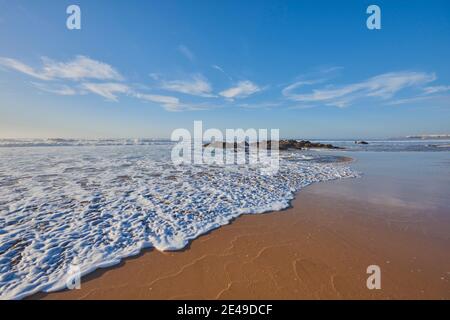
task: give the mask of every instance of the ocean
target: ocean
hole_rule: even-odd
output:
[[[374,167],[385,165],[377,172],[388,172],[390,163],[375,154],[389,153],[388,159],[399,158],[397,154],[426,154],[430,152],[449,151],[449,140],[373,140],[367,145],[355,144],[353,140],[319,141],[345,147],[346,151],[281,151],[280,170],[274,175],[261,174],[261,165],[216,165],[172,164],[170,156],[173,143],[165,140],[131,139],[78,140],[74,139],[22,140],[0,140],[0,298],[5,299],[20,299],[40,291],[51,291],[65,288],[69,273],[77,266],[82,276],[99,268],[117,265],[123,258],[136,255],[144,248],[154,248],[161,251],[183,249],[190,241],[211,230],[227,224],[241,214],[255,214],[286,209],[298,191],[312,183],[337,179],[359,177]],[[355,163],[342,162],[342,156],[372,159],[370,169]],[[418,169],[423,157],[414,156]],[[431,157],[442,162],[449,157]],[[448,182],[448,170],[442,185]],[[379,187],[381,195],[387,187]],[[422,175],[435,180],[432,174]],[[391,192],[383,199],[392,199]],[[448,169],[448,162],[440,166]],[[445,190],[438,194],[445,197]]]
[[[0,298],[5,299],[19,299],[40,291],[51,291],[65,288],[68,276],[75,266],[82,276],[98,268],[116,265],[123,258],[136,255],[144,248],[154,248],[158,250],[181,250],[192,240],[211,230],[226,224],[240,215],[261,213],[287,208],[297,191],[311,183],[341,178],[358,177],[357,173],[335,156],[312,152],[282,152],[279,171],[273,175],[262,174],[260,164],[244,165],[173,165],[170,156],[173,143],[168,141],[143,139],[77,140],[52,139],[48,140],[1,140],[0,148]]]

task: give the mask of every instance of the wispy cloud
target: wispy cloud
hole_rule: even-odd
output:
[[[183,102],[177,97],[166,95],[147,93],[151,88],[141,84],[128,84],[124,81],[124,77],[111,66],[105,63],[88,58],[79,54],[73,59],[67,62],[59,62],[46,58],[42,58],[43,65],[38,69],[32,67],[16,59],[0,57],[0,66],[19,72],[40,80],[42,82],[30,82],[33,86],[42,91],[65,96],[92,94],[100,96],[109,101],[118,102],[120,96],[126,96],[161,106],[168,111],[205,110],[219,107],[208,103],[191,103]],[[159,74],[149,74],[156,81],[161,81],[160,87],[157,88],[202,97],[214,97],[210,83],[201,74],[196,74],[187,80],[162,81]]]
[[[292,83],[286,86],[286,83],[284,84],[280,84],[278,87],[287,86],[283,89],[283,94],[294,90],[299,87],[317,84],[324,83],[330,81],[338,76],[344,68],[340,66],[330,66],[322,67],[324,66],[316,68],[310,72],[302,74]]]
[[[82,83],[81,87],[86,90],[90,92],[101,96],[108,100],[113,101],[118,101],[117,94],[127,94],[130,92],[130,88],[126,85],[121,83]]]
[[[219,71],[223,74],[231,81],[233,80],[232,77],[227,74],[223,69],[223,68],[217,65],[212,65],[211,67]]]
[[[46,75],[37,71],[33,68],[15,59],[4,57],[0,57],[0,65],[7,68],[17,71],[41,80],[50,80],[50,78]]]
[[[280,102],[262,102],[258,103],[243,103],[236,105],[239,107],[246,109],[268,109],[277,108],[282,106],[282,103]]]
[[[184,79],[167,80],[160,74],[149,74],[156,85],[152,86],[127,82],[121,74],[111,65],[79,54],[69,61],[57,61],[44,57],[40,66],[34,67],[14,58],[0,57],[0,67],[25,74],[41,81],[31,82],[33,86],[42,91],[65,96],[92,94],[97,95],[109,101],[118,101],[121,95],[158,105],[169,111],[204,110],[221,107],[199,98],[224,98],[215,100],[227,105],[233,101],[251,96],[266,89],[248,80],[239,81],[229,88],[218,93],[214,92],[211,83],[201,73],[193,74]],[[308,78],[304,75],[295,82],[285,86],[281,93],[285,99],[235,104],[239,107],[249,109],[266,108],[309,108],[322,105],[346,107],[364,99],[378,99],[389,105],[397,105],[422,101],[448,101],[449,85],[432,85],[437,75],[431,73],[408,71],[384,73],[359,82],[342,85],[330,84],[331,75],[343,68],[333,67],[315,73]],[[212,65],[211,67],[228,76],[220,66]],[[195,100],[190,100],[185,95],[195,96]]]
[[[214,97],[214,94],[212,94],[212,88],[210,84],[206,79],[206,78],[199,74],[194,74],[191,78],[187,80],[183,80],[163,81],[161,84],[161,88],[165,90],[177,92],[191,95],[195,96],[206,97]]]
[[[424,88],[424,93],[427,94],[432,94],[445,92],[450,91],[450,86],[429,86]]]
[[[237,83],[237,85],[221,92],[220,91],[220,95],[228,99],[244,98],[261,91],[262,89],[258,86],[250,81],[246,80],[245,81],[241,81]]]
[[[301,110],[310,109],[315,107],[314,105],[302,104],[298,104],[300,105],[296,105],[288,106],[287,109],[290,110]]]
[[[369,97],[383,99],[387,99],[392,98],[395,94],[404,89],[414,87],[420,87],[437,79],[434,73],[412,72],[392,72],[383,74],[373,77],[361,82],[342,86],[336,86],[328,85],[319,89],[315,89],[308,93],[298,93],[293,92],[300,87],[313,84],[306,81],[295,83],[285,88],[282,92],[284,96],[293,101],[311,103],[318,103],[332,106],[343,107],[349,106],[357,100]]]
[[[328,79],[316,79],[312,80],[303,80],[295,82],[289,85],[282,90],[282,94],[287,97],[290,97],[292,92],[293,91],[298,88],[300,87],[312,85],[322,83],[326,81]]]
[[[194,104],[181,102],[178,98],[171,96],[160,95],[148,94],[136,93],[132,93],[132,96],[139,99],[150,102],[159,104],[166,110],[172,112],[188,111],[203,110],[208,110],[213,109],[218,107],[208,103],[200,103]]]
[[[192,62],[195,60],[195,56],[191,50],[186,46],[182,44],[180,44],[177,49],[178,49],[179,52],[189,60]]]
[[[450,95],[446,94],[440,94],[438,95],[423,95],[411,97],[407,98],[395,99],[385,104],[389,105],[393,105],[392,106],[409,104],[411,105],[420,102],[427,102],[427,105],[434,104],[443,104],[449,107],[450,103]]]
[[[108,64],[95,60],[89,58],[85,56],[79,55],[72,60],[65,62],[58,62],[45,57],[42,58],[43,65],[40,69],[36,69],[18,60],[4,57],[0,57],[0,65],[5,67],[25,74],[41,80],[66,80],[79,81],[84,79],[118,81],[123,80],[123,78],[118,71]]]
[[[393,100],[388,102],[387,105],[396,105],[409,104],[433,99],[436,97],[432,96],[416,96],[414,97],[407,98],[395,99]]]
[[[118,81],[123,80],[123,78],[118,71],[108,64],[79,55],[74,60],[66,62],[58,62],[44,57],[44,74],[51,78],[78,80],[85,79],[108,80],[113,80]]]
[[[208,103],[178,103],[180,104],[172,105],[164,105],[164,108],[168,111],[174,112],[189,111],[200,111],[216,109],[222,107],[220,106]]]
[[[37,88],[42,91],[59,95],[68,96],[76,95],[80,93],[78,90],[67,85],[63,84],[51,84],[45,83],[31,82],[31,84]]]
[[[187,111],[216,109],[216,106],[206,103],[200,103],[196,104],[181,102],[179,98],[171,96],[144,93],[136,91],[128,86],[121,83],[83,83],[82,85],[83,89],[87,90],[92,93],[102,96],[108,100],[118,102],[118,94],[123,94],[146,102],[150,102],[161,106],[166,110],[172,112]]]
[[[159,103],[166,105],[175,105],[179,104],[179,99],[175,97],[169,96],[160,95],[148,94],[135,93],[134,96],[137,98],[148,101],[152,102]]]

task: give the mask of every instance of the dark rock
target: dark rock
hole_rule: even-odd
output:
[[[299,150],[304,149],[318,148],[323,149],[343,149],[338,147],[328,144],[317,143],[305,140],[297,140],[289,139],[287,140],[279,140],[279,150],[284,150],[295,149]],[[209,146],[217,148],[232,148],[236,151],[239,148],[245,148],[246,150],[250,147],[248,142],[236,144],[238,143],[234,142],[236,143],[216,142],[204,144],[204,148]],[[272,141],[266,141],[267,149],[271,148]],[[256,142],[257,148],[261,147],[260,146],[260,142]]]

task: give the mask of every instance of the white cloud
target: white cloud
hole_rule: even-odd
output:
[[[260,91],[262,89],[255,84],[250,81],[246,80],[247,81],[242,81],[238,82],[236,86],[220,92],[220,95],[228,99],[243,98],[247,97],[251,95]]]
[[[424,90],[425,94],[430,94],[439,93],[443,92],[450,91],[450,86],[428,86],[430,87],[425,87]]]
[[[306,80],[298,81],[286,87],[282,90],[282,94],[285,96],[290,96],[291,92],[296,89],[303,86],[311,85],[321,83],[327,80],[325,79],[318,79],[314,80]]]
[[[195,104],[182,102],[176,97],[165,95],[142,93],[142,90],[148,90],[148,88],[140,84],[127,84],[119,81],[124,79],[113,67],[105,63],[101,62],[79,55],[72,60],[67,62],[59,62],[46,58],[42,58],[43,64],[39,70],[38,70],[15,59],[0,57],[0,66],[11,69],[41,80],[46,82],[31,82],[36,88],[43,91],[60,95],[81,95],[90,93],[98,95],[110,101],[118,101],[120,95],[126,95],[142,101],[152,102],[160,105],[169,111],[202,110],[212,109],[217,107],[204,103],[199,103]],[[168,90],[203,97],[213,97],[211,85],[202,75],[198,74],[192,76],[190,80],[162,81],[162,88]],[[159,81],[162,77],[158,74],[149,74],[153,79]]]
[[[290,106],[286,109],[290,110],[303,110],[313,108],[316,106],[312,105],[305,105],[299,104],[301,105],[296,105]]]
[[[168,104],[173,105],[179,104],[179,99],[175,97],[170,96],[147,94],[146,94],[137,93],[133,95],[137,98],[148,101],[153,102],[164,104]]]
[[[177,98],[172,96],[158,95],[151,94],[133,93],[132,95],[137,98],[141,100],[152,102],[159,104],[166,110],[172,112],[188,111],[203,110],[207,110],[217,108],[216,106],[206,103],[190,104],[192,103],[183,103]]]
[[[50,85],[46,83],[41,83],[31,82],[35,87],[43,91],[60,95],[66,96],[70,96],[79,94],[79,91],[67,85],[55,84],[57,85]]]
[[[191,77],[191,79],[187,80],[162,81],[161,88],[167,90],[196,96],[207,97],[214,97],[210,83],[200,74],[196,74]]]
[[[207,103],[199,103],[195,104],[191,103],[180,103],[176,105],[164,105],[164,108],[168,111],[176,112],[185,111],[198,111],[216,109],[220,107],[221,106],[214,105]]]
[[[448,106],[450,97],[449,95],[420,95],[422,96],[417,96],[408,98],[396,99],[388,102],[387,105],[396,105],[413,104],[419,102],[427,101],[427,103],[444,103]]]
[[[119,81],[124,78],[111,66],[105,63],[91,59],[85,56],[79,55],[72,60],[67,62],[59,62],[46,58],[42,58],[43,64],[42,68],[38,70],[15,59],[10,58],[0,57],[0,65],[19,72],[23,73],[41,80],[70,80],[79,81],[84,79],[107,80],[111,81],[112,80]]]
[[[101,96],[111,101],[118,101],[117,94],[126,94],[130,93],[130,89],[127,85],[119,83],[82,83],[82,88],[90,92]]]
[[[333,78],[335,78],[338,73],[345,68],[338,66],[333,66],[331,67],[322,67],[317,70],[300,76],[297,81],[289,85],[282,90],[283,95],[288,95],[292,91],[300,87],[305,86],[323,83],[329,81]],[[284,85],[279,85],[282,86]]]
[[[239,107],[247,109],[268,109],[280,107],[282,106],[282,103],[278,102],[262,102],[260,103],[254,103],[250,104],[246,103],[238,104],[238,108]]]
[[[377,76],[370,79],[361,85],[363,89],[367,89],[369,96],[375,96],[383,98],[389,98],[402,89],[410,87],[419,86],[436,80],[436,75],[433,73],[430,74],[418,72],[400,72],[394,73],[388,73]]]
[[[191,50],[186,46],[182,44],[181,43],[178,47],[178,51],[183,55],[189,60],[192,62],[195,60],[195,56]]]
[[[215,69],[221,71],[219,72],[226,73],[224,71],[220,66],[216,65],[212,65],[211,67]]]
[[[219,71],[225,75],[228,79],[232,81],[232,77],[227,74],[223,69],[223,68],[217,65],[212,65],[211,67]]]
[[[107,80],[121,81],[123,78],[113,67],[108,64],[85,57],[86,56],[79,55],[74,60],[67,62],[57,62],[47,58],[43,58],[44,66],[43,70],[45,75],[51,78],[78,80],[86,79]]]
[[[164,95],[148,94],[130,91],[130,95],[136,98],[144,101],[151,102],[158,104],[168,111],[173,112],[190,111],[205,110],[209,110],[218,107],[208,103],[188,103],[182,102],[176,97]]]
[[[37,78],[41,80],[49,80],[50,78],[44,74],[42,74],[38,72],[31,67],[15,59],[3,57],[0,57],[0,65],[1,65],[8,68],[28,75]]]
[[[434,81],[436,77],[434,73],[410,72],[392,72],[379,75],[368,79],[362,82],[336,87],[328,85],[320,89],[315,89],[308,93],[299,94],[292,91],[304,85],[313,84],[306,82],[301,82],[295,83],[285,88],[282,92],[284,96],[291,100],[300,102],[315,103],[321,103],[327,105],[341,107],[345,107],[351,104],[356,100],[367,97],[374,97],[382,99],[387,99],[392,97],[398,92],[403,89],[417,86],[421,86],[427,83]]]

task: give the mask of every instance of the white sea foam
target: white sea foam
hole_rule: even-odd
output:
[[[306,157],[293,153],[283,153],[278,174],[273,176],[261,175],[257,165],[247,166],[228,165],[224,166],[172,165],[169,158],[171,145],[167,142],[147,145],[55,147],[0,147],[0,297],[4,299],[19,299],[39,291],[50,291],[64,288],[71,265],[79,266],[83,275],[98,268],[114,265],[125,257],[138,254],[144,247],[154,247],[159,250],[173,250],[183,248],[189,241],[210,230],[228,223],[234,218],[245,213],[259,213],[287,208],[296,191],[314,182],[356,176],[346,165],[316,162],[310,156]]]
[[[136,145],[144,145],[167,144],[169,140],[151,139],[69,139],[56,138],[52,139],[0,139],[0,147],[40,147],[63,146],[113,146]]]

